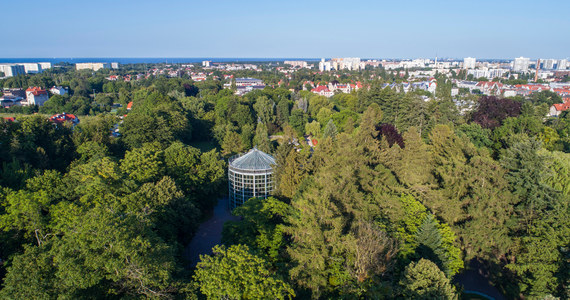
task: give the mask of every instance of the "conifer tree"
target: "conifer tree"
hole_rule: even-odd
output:
[[[400,282],[400,286],[402,290],[402,297],[409,299],[444,299],[448,300],[457,299],[456,291],[450,281],[440,269],[432,262],[426,259],[422,259],[416,263],[413,262],[408,265],[405,270],[403,279]]]
[[[268,136],[267,127],[262,123],[258,123],[253,141],[255,147],[256,145],[259,150],[260,150],[267,153],[272,153],[272,146]]]
[[[329,138],[334,139],[338,133],[336,126],[333,121],[334,120],[330,119],[327,124],[323,131],[323,138]]]

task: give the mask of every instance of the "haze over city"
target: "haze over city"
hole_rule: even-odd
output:
[[[146,1],[99,1],[95,2],[37,1],[4,1],[2,8],[4,24],[11,24],[3,30],[3,44],[0,48],[0,58],[48,57],[297,57],[301,58],[332,57],[398,58],[468,57],[489,58],[540,57],[567,58],[570,41],[566,36],[570,23],[568,17],[570,2],[561,0],[535,1],[421,1],[415,0],[403,2],[391,1],[218,1],[214,3],[199,1],[170,1],[166,2]]]

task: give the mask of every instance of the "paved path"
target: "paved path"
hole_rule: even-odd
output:
[[[215,245],[220,244],[223,226],[226,221],[239,220],[239,217],[233,216],[228,208],[228,198],[220,198],[213,211],[212,217],[201,224],[195,236],[187,246],[184,252],[184,256],[189,262],[188,267],[194,268],[199,260],[199,255],[204,254],[211,254],[211,250]],[[456,282],[463,286],[464,290],[478,292],[487,295],[492,299],[501,300],[506,299],[496,288],[491,285],[485,273],[477,262],[473,261],[470,264],[470,269],[466,270],[455,278]]]
[[[475,292],[480,293],[487,296],[491,299],[502,300],[506,299],[499,291],[498,289],[491,285],[490,281],[488,280],[488,276],[483,269],[482,265],[474,260],[469,263],[469,268],[460,274],[456,276],[455,281],[461,285],[466,292]]]
[[[223,226],[226,221],[235,220],[239,220],[239,217],[233,216],[228,208],[228,198],[220,198],[213,211],[213,214],[211,218],[201,224],[196,234],[192,240],[187,246],[184,252],[184,256],[189,262],[189,267],[194,268],[199,260],[199,255],[204,254],[212,254],[211,250],[215,245],[220,244]]]

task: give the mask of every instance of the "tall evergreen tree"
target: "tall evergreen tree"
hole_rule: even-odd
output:
[[[325,127],[323,131],[323,138],[330,138],[334,139],[338,133],[336,126],[333,121],[334,120],[330,119]]]
[[[437,265],[430,261],[422,258],[418,263],[411,262],[409,266],[406,267],[403,279],[399,282],[402,289],[402,296],[408,299],[445,299],[450,300],[458,298],[455,289],[448,278],[438,269]]]

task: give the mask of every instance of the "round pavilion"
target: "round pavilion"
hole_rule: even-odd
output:
[[[275,159],[270,155],[261,151],[255,147],[248,152],[231,158],[230,157],[228,169],[229,193],[229,204],[231,209],[241,205],[249,199],[254,197],[261,198],[266,198],[272,194],[274,188],[273,179],[273,171],[272,166],[275,165]]]

